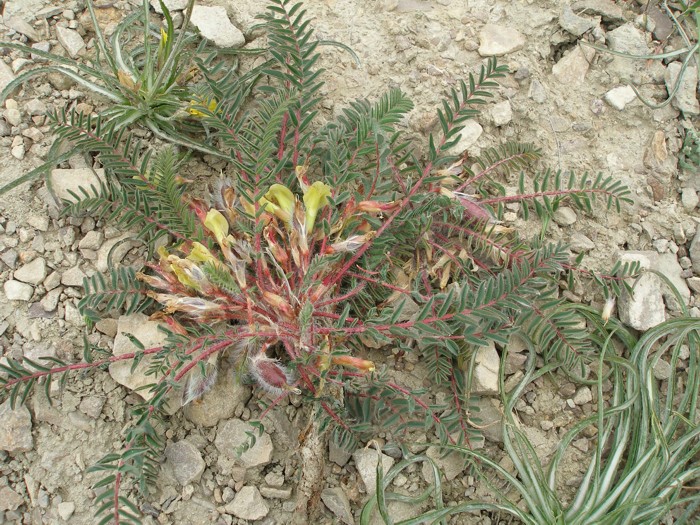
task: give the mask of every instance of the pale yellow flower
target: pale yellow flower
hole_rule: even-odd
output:
[[[322,207],[326,206],[328,202],[327,198],[331,193],[331,187],[319,181],[312,184],[304,194],[303,198],[305,207],[306,221],[306,230],[307,234],[311,232],[313,228],[318,212]]]
[[[291,221],[296,202],[296,198],[289,188],[280,184],[273,184],[260,202],[261,206],[264,206],[266,211],[273,214],[283,221],[288,225]]]
[[[221,245],[224,238],[228,235],[229,229],[228,222],[222,213],[215,209],[210,209],[204,221],[204,226],[213,233],[218,243]]]
[[[196,241],[192,243],[192,248],[187,258],[188,259],[195,262],[201,262],[205,263],[208,262],[215,265],[218,261],[212,254],[207,247]]]

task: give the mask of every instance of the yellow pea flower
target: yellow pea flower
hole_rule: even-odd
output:
[[[167,45],[168,35],[164,28],[161,27],[160,31],[161,39],[160,43],[160,47],[163,48]]]
[[[194,106],[201,105],[204,101],[200,99],[195,101],[194,99],[190,101],[190,104],[187,110],[189,114],[195,117],[201,118],[206,116],[204,113],[194,108]],[[217,102],[215,99],[211,99],[207,105],[208,111],[214,112],[217,107]]]
[[[204,226],[213,233],[220,246],[224,238],[228,235],[229,229],[228,222],[222,213],[215,209],[210,209],[204,221]]]
[[[331,193],[331,187],[319,181],[315,181],[304,194],[303,198],[305,207],[306,221],[306,233],[309,234],[312,230],[319,210],[328,204],[327,198]]]
[[[296,202],[296,198],[289,188],[280,184],[273,184],[260,202],[267,212],[272,213],[287,224],[291,223],[291,221]]]

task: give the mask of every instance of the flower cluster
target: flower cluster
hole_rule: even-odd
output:
[[[214,196],[212,206],[193,199],[192,207],[202,224],[204,234],[201,239],[184,242],[171,251],[160,248],[158,261],[149,265],[153,273],[138,273],[138,278],[154,289],[148,294],[164,308],[157,315],[178,333],[186,333],[185,323],[216,325],[224,333],[235,334],[247,340],[240,361],[254,380],[267,391],[276,395],[298,391],[297,383],[313,390],[313,377],[319,377],[332,366],[346,366],[361,371],[374,371],[374,363],[345,354],[342,348],[331,348],[329,334],[315,329],[328,325],[327,315],[334,309],[334,301],[327,298],[339,285],[324,282],[328,276],[334,275],[346,262],[345,254],[351,254],[373,239],[375,234],[363,214],[387,212],[394,204],[377,202],[346,202],[339,211],[332,200],[331,187],[322,182],[307,183],[302,169],[297,169],[301,198],[285,185],[273,183],[262,196],[256,199],[251,195],[237,194],[232,184],[222,183]],[[268,352],[279,355],[300,373],[293,373],[278,359],[268,356]]]

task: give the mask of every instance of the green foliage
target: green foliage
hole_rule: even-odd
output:
[[[360,523],[368,523],[373,511],[378,510],[385,523],[392,523],[387,504],[400,496],[389,492],[392,480],[412,463],[427,462],[436,470],[436,483],[426,491],[425,497],[432,497],[432,508],[403,523],[424,523],[478,511],[501,512],[529,525],[555,524],[653,524],[662,522],[673,510],[674,524],[696,523],[698,507],[696,488],[700,475],[700,423],[697,412],[700,387],[700,320],[686,316],[659,324],[638,339],[614,320],[606,326],[599,314],[585,307],[579,307],[583,316],[597,327],[593,337],[601,340],[603,350],[595,364],[598,412],[580,421],[564,435],[548,465],[541,464],[533,445],[516,423],[515,406],[529,385],[539,378],[552,372],[551,366],[535,369],[535,347],[530,343],[531,354],[523,380],[508,394],[502,391],[505,407],[503,426],[505,450],[515,466],[514,475],[486,455],[462,446],[444,445],[446,451],[455,451],[464,455],[481,483],[487,484],[493,501],[472,501],[446,506],[441,500],[442,488],[439,473],[430,457],[406,455],[406,459],[385,473],[378,466],[377,493],[365,504]],[[589,463],[573,497],[567,497],[559,491],[562,461],[572,443],[592,424],[597,428],[597,443],[592,449]],[[670,363],[671,376],[662,390],[652,371],[662,357]],[[689,350],[689,361],[686,373],[678,364],[683,349]],[[613,349],[613,340],[627,349],[621,358]],[[605,393],[603,384],[608,380],[613,391]]]
[[[616,208],[628,200],[628,189],[609,178],[530,172],[541,153],[532,145],[511,143],[485,150],[470,169],[455,149],[465,124],[493,94],[507,69],[492,58],[450,92],[438,113],[439,130],[431,135],[423,157],[399,126],[414,106],[402,91],[393,89],[373,102],[353,101],[336,120],[319,127],[315,122],[321,90],[318,49],[300,3],[272,0],[262,18],[270,46],[261,65],[239,75],[226,74],[212,57],[195,57],[206,84],[182,93],[175,72],[180,67],[172,51],[188,39],[186,30],[160,39],[161,66],[156,52],[144,43],[142,72],[153,71],[155,84],[172,86],[178,102],[196,100],[189,108],[207,130],[191,149],[212,152],[228,161],[236,176],[219,182],[208,201],[193,196],[187,181],[178,175],[181,157],[170,147],[153,154],[125,129],[140,119],[153,131],[167,128],[178,111],[175,104],[160,104],[165,124],[145,109],[140,117],[130,112],[141,103],[134,98],[117,103],[97,118],[63,112],[51,116],[57,140],[94,155],[106,172],[100,188],[84,188],[66,205],[68,214],[90,214],[133,231],[151,248],[157,240],[169,240],[141,273],[122,268],[86,280],[81,312],[91,322],[114,309],[129,313],[156,308],[155,316],[167,324],[168,339],[162,348],[141,348],[129,355],[97,359],[98,349],[86,348],[87,363],[59,366],[60,373],[152,355],[150,400],[137,407],[122,452],[105,457],[94,469],[108,474],[98,485],[115,487],[99,497],[97,515],[123,522],[134,521],[134,508],[118,491],[123,476],[134,477],[143,493],[155,477],[162,441],[156,428],[164,404],[174,390],[183,388],[187,403],[205,394],[214,382],[220,355],[226,351],[238,370],[273,398],[266,412],[293,392],[314,405],[319,426],[340,445],[351,448],[372,437],[379,427],[397,442],[417,430],[456,446],[480,440],[478,429],[470,420],[471,374],[476,349],[493,343],[506,346],[509,336],[518,331],[542,348],[548,369],[585,377],[602,344],[591,336],[579,312],[558,296],[560,279],[578,272],[565,247],[527,239],[500,223],[506,202],[521,202],[525,219],[531,211],[544,220],[564,202],[588,214],[597,200]],[[390,346],[418,356],[445,397],[433,402],[428,391],[411,390],[393,381],[383,358]],[[53,373],[37,364],[11,362],[2,393],[23,399],[36,381]],[[630,271],[594,276],[615,293]],[[520,172],[520,194],[506,196],[502,179],[512,172]],[[122,64],[99,43],[100,55],[116,76]],[[261,422],[238,451],[243,453],[263,431]],[[367,346],[374,347],[382,364],[372,362]]]
[[[96,53],[89,63],[32,48],[23,44],[8,42],[0,42],[0,47],[17,50],[40,57],[48,61],[49,65],[32,68],[19,75],[0,92],[0,103],[4,101],[10,94],[36,77],[52,73],[64,75],[95,96],[109,100],[109,105],[100,118],[118,131],[137,124],[149,130],[161,139],[209,154],[219,154],[217,150],[198,139],[193,140],[190,134],[203,132],[200,124],[190,116],[192,101],[198,99],[189,85],[195,55],[212,56],[205,42],[195,47],[196,37],[194,33],[176,29],[167,7],[159,0],[164,16],[165,27],[154,26],[150,19],[148,0],[143,0],[142,7],[126,17],[118,24],[109,39],[103,32],[98,23],[93,0],[86,0],[95,35]],[[52,167],[84,148],[77,144],[67,153],[61,151],[67,139],[57,133],[57,139],[48,155],[49,160],[37,169],[0,188],[0,194],[44,174]],[[183,28],[188,26],[195,0],[189,0],[184,13]]]

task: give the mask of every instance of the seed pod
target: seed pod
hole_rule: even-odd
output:
[[[282,395],[283,393],[288,392],[299,394],[300,390],[292,386],[294,380],[290,371],[277,360],[269,358],[263,354],[257,354],[248,358],[248,365],[250,374],[261,387],[268,392],[276,396]]]

